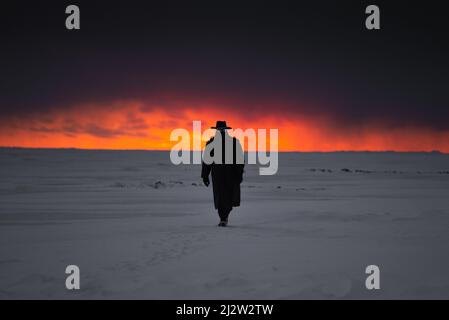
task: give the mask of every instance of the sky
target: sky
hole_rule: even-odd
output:
[[[2,4],[0,27],[1,42],[0,63],[0,146],[107,149],[170,149],[175,143],[169,140],[170,132],[177,128],[192,129],[192,121],[201,120],[205,130],[219,120],[225,120],[232,128],[279,129],[278,147],[282,151],[338,151],[342,150],[449,151],[449,44],[447,40],[446,13],[442,1],[415,3],[407,1],[375,1],[381,11],[381,30],[368,31],[365,27],[367,1],[259,1],[255,2],[211,1],[129,1],[41,1],[32,4],[16,3]],[[65,28],[65,6],[77,3],[81,12],[81,30],[69,30]]]

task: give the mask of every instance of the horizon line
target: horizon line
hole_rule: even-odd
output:
[[[446,155],[449,153],[443,152],[439,150],[424,151],[424,150],[419,151],[413,150],[408,151],[388,150],[337,150],[327,151],[313,150],[309,151],[299,150],[289,150],[287,151],[277,151],[277,153],[434,153]],[[33,147],[11,146],[0,146],[0,149],[19,149],[42,150],[69,150],[92,151],[147,151],[152,152],[156,151],[161,152],[169,152],[171,149],[120,149],[98,148],[90,148],[68,147]],[[189,152],[197,152],[203,150],[191,150],[190,148]],[[246,153],[251,152],[259,152],[257,151],[248,151],[247,149]]]

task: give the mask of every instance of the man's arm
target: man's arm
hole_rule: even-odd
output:
[[[203,179],[203,183],[207,186],[210,184],[209,180],[209,176],[211,169],[212,165],[205,164],[203,160],[202,165],[201,178]]]
[[[202,179],[204,184],[207,186],[210,184],[209,178],[209,174],[210,174],[212,168],[212,164],[207,164],[203,161],[202,160],[202,164],[201,177]],[[208,145],[211,141],[212,140],[209,140],[206,145]]]

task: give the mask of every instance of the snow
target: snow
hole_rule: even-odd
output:
[[[343,299],[416,298],[449,298],[449,154],[427,153],[280,153],[278,174],[271,176],[258,176],[258,165],[247,166],[242,187],[242,205],[231,212],[229,228],[217,228],[218,216],[213,208],[212,191],[201,184],[199,165],[171,165],[168,152],[146,151],[110,151],[19,149],[2,148],[0,152],[0,298],[77,299],[123,298],[156,299],[286,299],[331,298]],[[65,267],[71,264],[79,266],[81,273],[81,289],[70,291],[65,288]],[[365,268],[372,263],[380,267],[380,290],[367,290]]]

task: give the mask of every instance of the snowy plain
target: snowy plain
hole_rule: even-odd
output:
[[[449,155],[431,153],[280,153],[278,174],[271,176],[258,176],[258,165],[246,165],[242,192],[242,206],[231,211],[229,228],[217,228],[218,217],[213,208],[212,191],[201,184],[199,165],[171,165],[168,152],[146,151],[110,151],[25,149],[3,148],[0,152],[0,298],[75,299],[131,298],[150,299],[310,299],[449,298]],[[81,273],[81,290],[70,291],[65,288],[65,267],[71,264],[79,266]],[[365,268],[372,263],[380,267],[380,290],[367,290]]]

